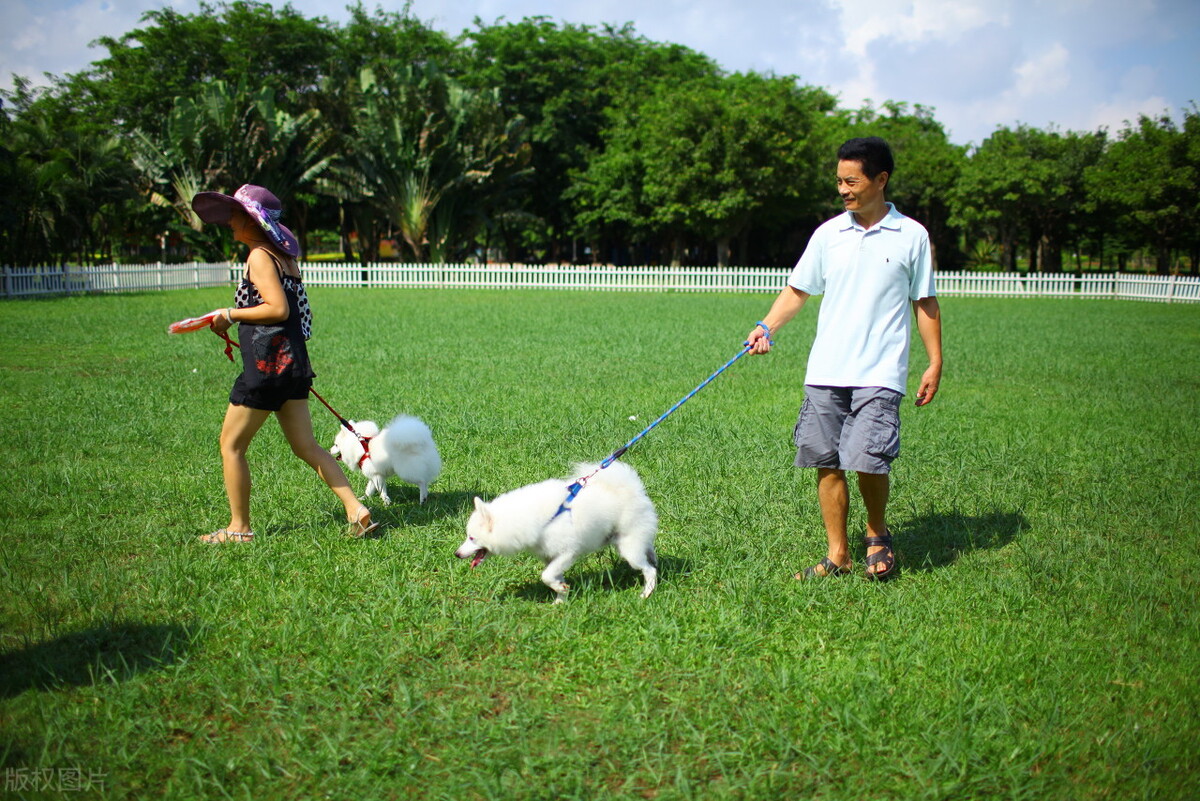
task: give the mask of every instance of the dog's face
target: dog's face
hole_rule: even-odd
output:
[[[480,542],[480,538],[486,541],[494,526],[494,518],[490,509],[479,497],[474,497],[475,509],[468,521],[467,528],[467,537],[455,552],[456,557],[462,559],[470,559],[471,568],[477,567],[489,554],[489,549]]]
[[[344,427],[339,427],[334,440],[334,444],[330,451],[331,455],[353,468],[357,469],[364,452],[361,442],[356,434]],[[378,433],[377,427],[370,421],[355,422],[349,420],[351,427],[363,436],[370,437]]]
[[[334,440],[333,446],[330,450],[331,455],[351,465],[356,465],[361,455],[362,448],[357,439],[346,428],[339,428]]]

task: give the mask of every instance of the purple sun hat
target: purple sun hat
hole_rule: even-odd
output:
[[[282,211],[282,205],[276,196],[264,187],[247,184],[242,186],[231,196],[216,192],[202,192],[195,195],[192,201],[192,208],[203,222],[221,224],[229,224],[233,207],[239,206],[260,224],[272,242],[285,253],[297,259],[300,255],[299,241],[290,230],[279,222]]]

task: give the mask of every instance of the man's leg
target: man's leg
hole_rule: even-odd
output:
[[[826,530],[828,547],[827,556],[833,563],[841,567],[847,567],[851,563],[848,547],[847,523],[848,517],[849,495],[848,487],[844,471],[830,468],[817,468],[817,480],[819,505]],[[824,575],[826,571],[823,567],[818,565],[815,571],[820,575]]]
[[[889,535],[886,524],[886,510],[890,489],[889,473],[868,473],[858,472],[859,489],[867,512],[867,537],[881,537]],[[882,571],[886,565],[878,563],[868,566],[867,570],[872,573]],[[867,549],[867,557],[884,550],[885,546],[874,546]]]

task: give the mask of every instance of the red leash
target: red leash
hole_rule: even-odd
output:
[[[350,422],[338,413],[311,385],[308,391],[315,397],[336,417],[340,424],[354,435],[359,441],[363,448],[364,453],[358,462],[358,466],[361,470],[362,465],[369,457],[370,437],[365,437],[359,434],[353,427]],[[224,352],[228,359],[232,362],[234,361],[233,350],[236,347],[240,349],[240,345],[231,339],[226,332],[213,331],[225,340],[226,344]]]

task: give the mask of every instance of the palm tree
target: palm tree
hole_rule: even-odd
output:
[[[505,120],[496,92],[475,92],[461,87],[434,65],[408,67],[381,79],[373,69],[362,70],[356,90],[361,93],[360,118],[339,169],[344,184],[356,182],[362,187],[364,198],[404,240],[414,259],[443,261],[468,241],[475,225],[486,216],[495,195],[521,176],[529,159],[522,120]]]
[[[153,203],[174,209],[183,223],[194,232],[201,229],[200,221],[191,210],[191,199],[197,192],[208,190],[232,193],[241,184],[252,183],[271,188],[287,209],[302,190],[311,185],[331,164],[329,129],[321,124],[320,113],[314,108],[295,115],[277,106],[271,89],[248,90],[244,85],[234,87],[220,80],[205,86],[196,96],[177,99],[158,136],[140,132],[133,139],[134,162],[143,176],[143,189]],[[304,226],[297,226],[303,244]]]

